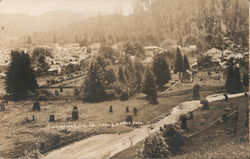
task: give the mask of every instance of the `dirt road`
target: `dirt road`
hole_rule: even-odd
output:
[[[155,124],[147,125],[129,132],[121,134],[106,134],[94,136],[89,138],[69,145],[57,150],[55,150],[46,155],[45,158],[55,159],[56,158],[107,158],[111,157],[117,153],[122,151],[139,142],[145,139],[149,134],[159,131],[160,127],[166,124],[173,124],[177,122],[180,114],[187,113],[196,109],[200,107],[201,105],[199,100],[195,100],[189,101],[184,102],[173,108],[169,115],[164,118]],[[221,100],[225,99],[224,98],[223,94],[212,95],[205,98],[210,102]],[[243,93],[238,93],[240,94],[228,95],[229,98],[233,98],[243,96]]]

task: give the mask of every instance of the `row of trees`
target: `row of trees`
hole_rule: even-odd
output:
[[[147,94],[146,99],[152,104],[157,104],[157,89],[162,87],[171,80],[171,76],[168,64],[164,54],[158,54],[154,56],[152,65],[145,67],[142,63],[140,59],[136,57],[132,60],[130,56],[132,51],[124,54],[116,51],[109,47],[103,47],[98,54],[98,56],[91,61],[88,67],[87,75],[83,85],[83,100],[91,102],[101,101],[116,95],[120,96],[126,94],[130,96],[141,92]]]

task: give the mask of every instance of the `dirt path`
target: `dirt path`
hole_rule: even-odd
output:
[[[199,100],[195,100],[189,101],[184,102],[173,108],[169,115],[164,118],[156,123],[141,127],[129,132],[121,134],[106,134],[94,136],[89,138],[72,144],[51,152],[46,155],[45,158],[49,158],[53,159],[58,158],[107,158],[111,157],[117,153],[122,151],[128,148],[133,145],[134,145],[143,140],[150,134],[159,131],[159,128],[166,124],[173,124],[177,122],[180,114],[187,113],[196,109],[200,107],[201,105]],[[211,95],[206,98],[209,102],[215,102],[213,101],[223,100],[224,98],[223,94],[214,94],[216,95]],[[229,98],[233,98],[243,96],[243,92],[238,94],[228,95]]]

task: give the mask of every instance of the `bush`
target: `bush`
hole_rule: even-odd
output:
[[[51,116],[50,114],[49,121],[50,122],[55,122],[55,117],[53,113]]]
[[[179,117],[179,119],[181,122],[181,129],[187,129],[187,116],[185,114],[181,114]]]
[[[38,102],[34,102],[36,103],[33,103],[32,111],[41,111],[40,107],[40,103]]]
[[[120,96],[120,100],[123,101],[130,99],[129,98],[129,96],[127,92],[123,91],[122,92]]]
[[[58,96],[56,97],[60,96],[60,94],[58,90],[55,90],[55,96]]]
[[[40,101],[44,101],[49,100],[49,96],[48,98],[47,96],[43,94],[44,95],[39,95],[36,99]]]
[[[36,92],[35,95],[35,99],[38,100],[44,101],[45,100],[51,100],[55,98],[55,96],[53,95],[54,94],[47,90],[40,90]]]
[[[155,134],[157,135],[150,136],[145,139],[143,148],[140,152],[138,156],[140,158],[168,158],[168,157],[170,154],[169,147],[167,143],[166,143],[164,138],[159,134]]]
[[[208,100],[204,99],[203,98],[200,102],[200,104],[203,104],[202,109],[203,110],[209,109],[209,104]]]
[[[126,122],[131,123],[133,122],[133,116],[130,114],[126,116]]]
[[[137,108],[133,108],[133,112],[134,116],[137,116],[138,111]]]
[[[106,96],[107,101],[108,100],[111,100],[115,98],[115,91],[111,89],[112,90],[105,90]]]
[[[78,108],[75,106],[74,105],[72,112],[71,118],[74,122],[75,121],[79,119]]]
[[[176,126],[172,125],[164,125],[163,136],[165,139],[165,141],[168,145],[168,150],[173,153],[175,153],[181,150],[179,149],[183,146],[184,142],[184,138],[180,132],[180,131]]]

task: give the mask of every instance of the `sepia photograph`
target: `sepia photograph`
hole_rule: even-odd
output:
[[[178,159],[250,159],[249,96],[249,18],[249,0],[0,0],[0,159],[101,159],[114,158],[121,159],[126,158],[149,159],[153,158]]]

